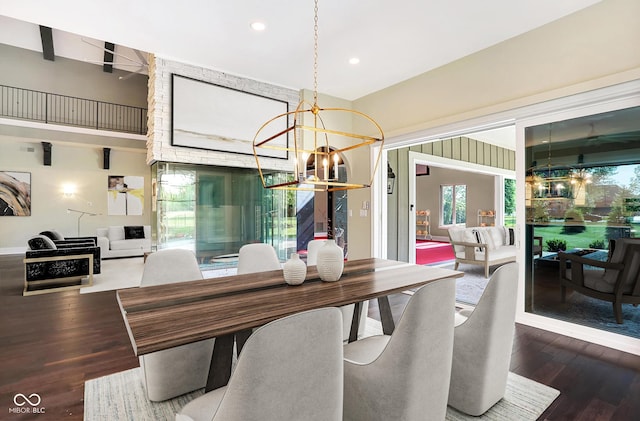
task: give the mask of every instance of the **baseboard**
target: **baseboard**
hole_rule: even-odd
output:
[[[27,247],[26,246],[24,247],[14,247],[0,248],[0,255],[8,255],[19,254],[23,254],[27,251]]]

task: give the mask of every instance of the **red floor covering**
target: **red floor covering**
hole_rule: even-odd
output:
[[[416,264],[431,264],[454,260],[454,254],[451,246],[449,242],[422,241],[418,240],[416,244]]]

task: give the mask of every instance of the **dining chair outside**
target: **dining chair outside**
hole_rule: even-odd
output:
[[[139,359],[144,384],[148,399],[152,401],[163,401],[202,388],[206,385],[215,339],[201,341],[143,355]],[[142,287],[203,279],[196,257],[192,251],[181,249],[163,249],[149,255],[145,263],[141,283]]]
[[[188,403],[176,416],[176,421],[233,421],[281,421],[286,420],[329,421],[342,419],[343,397],[343,354],[341,336],[341,316],[337,308],[322,308],[299,313],[277,320],[257,329],[247,341],[238,359],[237,365],[227,386],[209,392]]]
[[[455,294],[455,279],[450,278],[432,282],[420,288],[410,299],[400,320],[391,336],[385,335],[371,336],[344,346],[345,371],[344,420],[372,421],[381,420],[445,420],[451,370],[453,342]]]

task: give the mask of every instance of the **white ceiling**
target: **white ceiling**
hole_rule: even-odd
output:
[[[38,24],[54,28],[55,55],[91,61],[101,61],[103,53],[100,48],[91,46],[73,34],[96,40],[97,46],[106,41],[116,43],[118,54],[137,60],[133,51],[120,46],[151,52],[160,56],[296,89],[313,88],[313,2],[284,0],[195,0],[179,2],[174,0],[61,0],[57,1],[21,0],[0,3],[0,43],[42,51]],[[398,0],[319,0],[319,51],[318,92],[353,100],[428,71],[536,28],[598,2],[598,0]],[[249,24],[255,20],[263,20],[268,28],[260,34],[251,30]],[[355,55],[361,59],[360,65],[350,65],[347,61]],[[126,62],[121,56],[115,61]]]

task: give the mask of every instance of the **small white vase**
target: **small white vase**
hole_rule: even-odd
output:
[[[336,244],[334,239],[328,239],[322,247],[319,248],[317,255],[317,268],[319,276],[322,281],[329,282],[338,281],[342,274],[344,266],[344,258],[343,249]]]
[[[286,283],[290,285],[299,285],[303,283],[305,279],[307,270],[307,266],[299,257],[298,253],[292,253],[289,260],[283,264],[283,272],[284,278]]]

